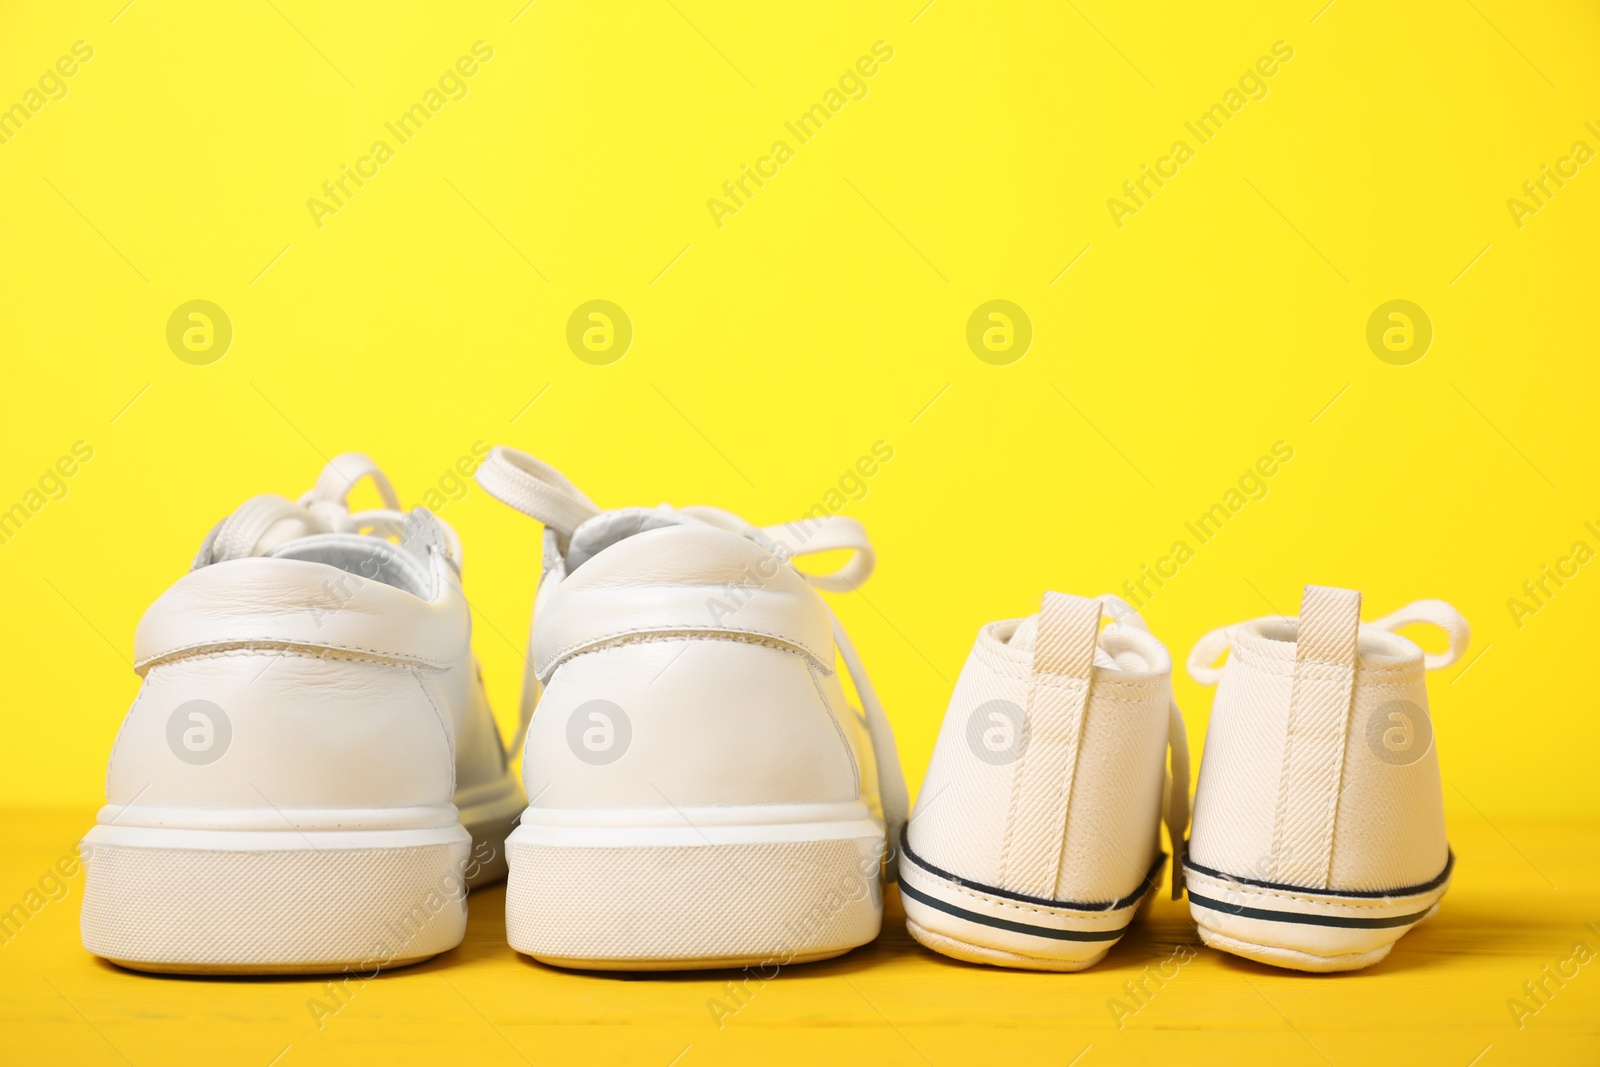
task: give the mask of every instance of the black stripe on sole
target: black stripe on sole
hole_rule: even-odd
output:
[[[1085,942],[1112,942],[1121,938],[1132,921],[1117,930],[1095,931],[1079,931],[1040,926],[990,916],[968,910],[915,889],[902,879],[900,883],[900,892],[921,903],[964,920],[1012,932],[1057,940]]]
[[[1094,912],[1116,911],[1137,904],[1158,885],[1159,879],[1168,857],[1165,852],[1157,852],[1154,862],[1141,885],[1126,897],[1110,902],[1069,902],[1028,895],[964,878],[951,872],[938,867],[919,856],[909,845],[909,823],[902,828],[901,849],[903,856],[915,866],[946,882],[984,894],[1049,908],[1060,908],[1077,911]]]
[[[1294,892],[1313,892],[1326,897],[1358,899],[1392,898],[1419,895],[1433,890],[1447,883],[1453,871],[1454,859],[1453,851],[1447,850],[1447,861],[1443,871],[1426,882],[1410,886],[1379,890],[1351,890],[1323,889],[1279,883],[1245,877],[1207,867],[1185,858],[1184,867],[1209,877],[1228,882],[1274,890]]]
[[[1413,924],[1426,916],[1431,908],[1409,915],[1368,918],[1328,916],[1254,908],[1226,903],[1198,895],[1191,890],[1187,893],[1191,903],[1214,911],[1246,918],[1285,923],[1340,928],[1369,929],[1391,928]]]

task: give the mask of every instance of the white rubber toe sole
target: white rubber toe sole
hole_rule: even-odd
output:
[[[374,972],[421,961],[461,943],[466,921],[464,873],[469,862],[469,834],[458,824],[436,827],[368,830],[248,830],[99,825],[84,840],[86,879],[81,925],[84,946],[92,953],[133,969],[171,973],[238,974]]]
[[[899,866],[900,889],[909,931],[916,940],[938,953],[968,962],[1031,970],[1066,972],[1083,970],[1101,961],[1122,936],[1158,884],[1166,859],[1163,854],[1134,895],[1104,904],[1078,904],[1031,897],[971,881],[935,867],[916,855],[903,840]]]
[[[1188,863],[1184,871],[1192,915],[1204,942],[1213,948],[1269,965],[1310,972],[1350,971],[1370,966],[1387,956],[1396,941],[1413,927],[1435,913],[1448,885],[1453,865],[1453,856],[1443,872],[1429,883],[1385,893],[1312,890],[1242,878]]]
[[[662,970],[782,965],[834,957],[875,938],[881,927],[883,828],[860,803],[707,808],[614,810],[529,808],[508,840],[507,938],[513,948],[550,965],[585,969]]]

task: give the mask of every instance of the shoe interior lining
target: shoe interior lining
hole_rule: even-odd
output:
[[[1362,658],[1372,660],[1411,660],[1418,654],[1415,644],[1403,636],[1362,624],[1358,632],[1357,653]],[[1251,627],[1256,636],[1283,647],[1279,650],[1291,655],[1298,636],[1298,618],[1269,617],[1256,621]]]
[[[397,545],[373,536],[334,534],[300,538],[280,546],[271,553],[272,557],[292,559],[331,566],[365,580],[376,581],[426,599],[431,596],[431,581],[415,558]]]

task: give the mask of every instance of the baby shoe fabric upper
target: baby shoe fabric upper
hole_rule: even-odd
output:
[[[1467,622],[1442,601],[1420,601],[1369,624],[1361,624],[1359,592],[1307,585],[1299,618],[1265,617],[1214,632],[1201,640],[1188,658],[1190,673],[1203,684],[1219,683],[1200,770],[1186,872],[1191,908],[1206,944],[1263,962],[1312,972],[1357,969],[1381,960],[1400,936],[1435,910],[1449,883],[1453,860],[1446,837],[1438,761],[1425,681],[1425,671],[1447,666],[1463,654],[1470,637]],[[1430,654],[1394,630],[1414,623],[1435,625],[1448,633],[1449,650]],[[1225,668],[1213,666],[1223,652],[1231,652]]]
[[[1180,848],[1187,823],[1188,763],[1185,729],[1171,692],[1171,657],[1130,606],[1110,594],[1098,600],[1047,592],[1039,614],[983,626],[952,696],[915,809],[905,832],[900,888],[911,934],[936,951],[967,961],[1038,970],[1076,971],[1095,964],[1117,942],[1159,883],[1165,860],[1158,830],[1163,819]],[[1105,611],[1117,620],[1101,628]]]

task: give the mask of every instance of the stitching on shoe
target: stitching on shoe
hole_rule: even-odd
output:
[[[1292,901],[1329,908],[1348,908],[1370,910],[1393,907],[1409,902],[1420,902],[1435,894],[1443,894],[1448,882],[1418,893],[1373,897],[1329,897],[1312,890],[1299,891],[1246,884],[1233,880],[1203,874],[1186,865],[1185,878],[1194,880],[1204,886],[1210,886],[1244,895],[1268,899]]]
[[[568,646],[578,651],[564,651],[551,657],[551,665],[539,671],[540,677],[546,677],[558,667],[582,656],[632,645],[690,640],[717,640],[760,645],[795,655],[817,670],[825,674],[835,673],[831,666],[822,664],[809,651],[774,635],[759,634],[754,631],[729,631],[676,630],[672,631],[629,631],[609,636],[592,645],[587,644]]]
[[[364,649],[330,646],[312,646],[281,642],[245,641],[220,644],[193,645],[146,659],[136,665],[136,671],[142,675],[155,667],[177,662],[229,657],[269,655],[369,663],[415,671],[442,672],[445,668],[430,662]]]

